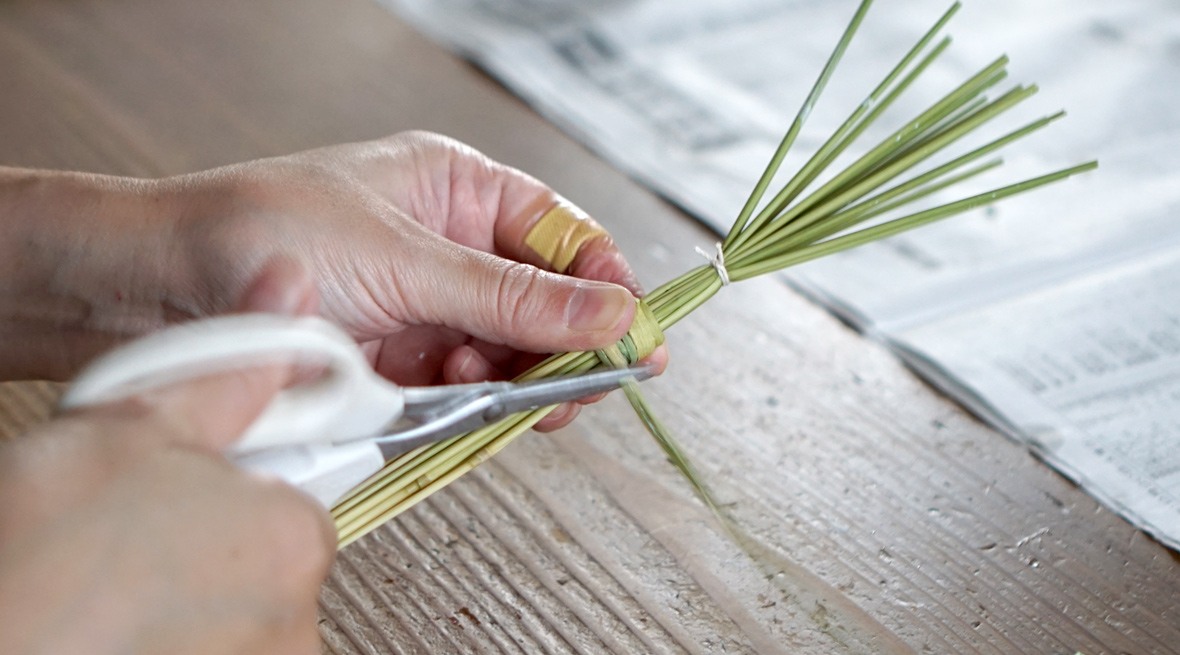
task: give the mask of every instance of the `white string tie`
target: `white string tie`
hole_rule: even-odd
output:
[[[711,255],[699,246],[695,248],[696,252],[708,260],[715,270],[722,283],[723,287],[728,286],[731,282],[728,271],[726,267],[723,249],[723,245],[720,241],[715,244],[716,249],[716,253]]]

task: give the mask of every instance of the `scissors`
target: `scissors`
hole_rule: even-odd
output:
[[[644,380],[653,374],[647,366],[593,372],[578,376],[551,378],[522,383],[494,382],[426,387],[401,387],[377,375],[353,339],[331,323],[318,317],[291,318],[270,314],[241,314],[198,320],[168,328],[124,345],[88,366],[66,391],[59,406],[66,410],[121,400],[152,389],[214,373],[280,363],[324,366],[326,372],[314,381],[281,391],[225,455],[242,468],[279,477],[307,492],[328,508],[396,456],[482,427],[510,415],[613,390],[627,380]]]

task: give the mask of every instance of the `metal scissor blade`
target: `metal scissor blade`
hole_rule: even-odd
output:
[[[653,373],[649,364],[623,369],[613,369],[576,376],[552,378],[517,384],[510,388],[493,394],[494,406],[487,414],[499,414],[493,417],[489,415],[489,420],[495,420],[506,415],[575,400],[613,390],[621,386],[624,381],[630,379],[641,381],[652,377]]]
[[[495,382],[427,388],[405,388],[406,418],[419,423],[373,439],[388,459],[415,448],[478,429],[507,416],[606,392],[618,388],[625,380],[632,379],[637,381],[650,378],[653,373],[648,365],[624,369],[615,369],[576,376],[545,379],[521,383]]]

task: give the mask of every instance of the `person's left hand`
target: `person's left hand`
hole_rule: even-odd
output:
[[[562,198],[540,182],[450,139],[429,133],[404,133],[377,141],[338,146],[160,180],[120,184],[109,178],[74,177],[73,185],[105,186],[103,210],[121,212],[118,219],[99,221],[107,226],[102,238],[90,238],[58,257],[72,264],[69,280],[73,293],[92,303],[88,320],[98,324],[138,300],[167,320],[223,313],[269,260],[297,260],[313,276],[322,298],[321,312],[359,340],[380,373],[401,384],[457,383],[512,377],[549,353],[602,348],[620,339],[632,323],[639,284],[614,242],[606,235],[584,243],[565,275],[557,275],[524,241],[531,227]],[[128,280],[124,294],[113,294],[92,271],[103,267],[116,272],[132,266],[109,263],[121,258],[144,270],[117,274]],[[578,407],[570,403],[551,414],[537,428],[548,431],[571,421]],[[662,372],[668,357],[662,346],[648,358]],[[121,251],[140,243],[138,254]]]

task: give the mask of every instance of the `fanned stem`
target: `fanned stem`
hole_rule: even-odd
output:
[[[738,237],[778,171],[784,158],[792,147],[798,135],[848,47],[872,3],[872,0],[862,0],[860,6],[824,67],[783,139],[780,143],[767,167],[733,225],[726,239],[727,244]]]

